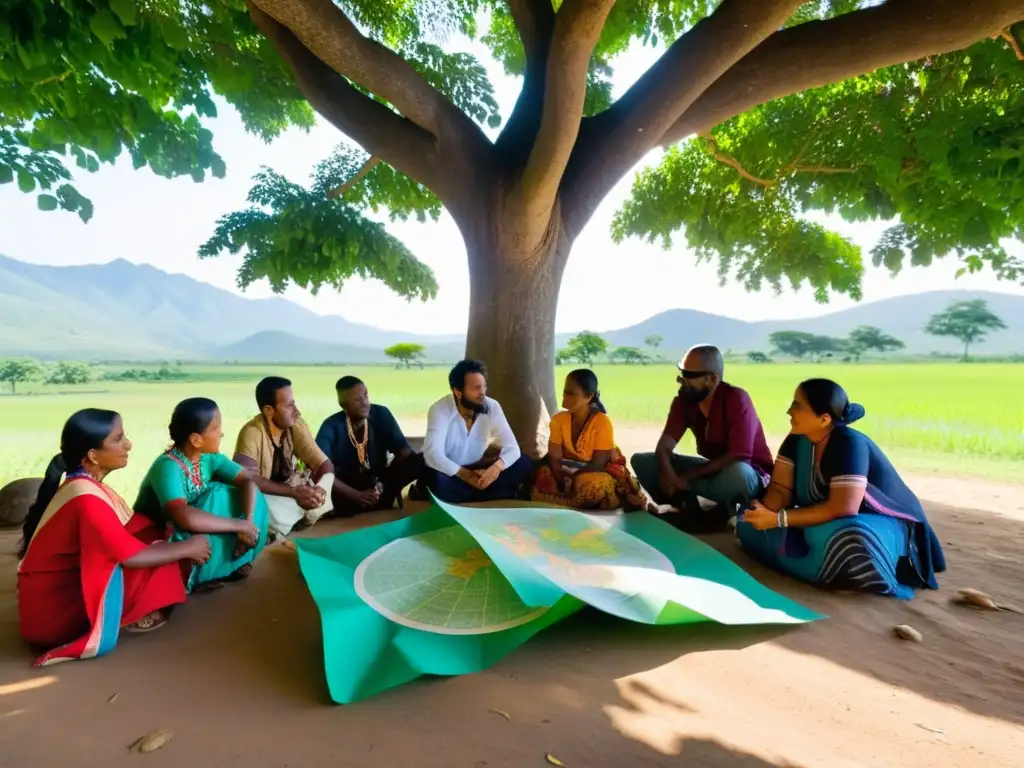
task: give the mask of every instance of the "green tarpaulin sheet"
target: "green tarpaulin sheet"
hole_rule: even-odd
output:
[[[541,630],[587,604],[625,619],[650,624],[678,624],[711,621],[732,625],[804,623],[824,617],[761,585],[733,562],[699,540],[646,513],[600,516],[544,507],[486,508],[461,507],[436,501],[429,511],[398,521],[324,539],[296,540],[301,570],[319,610],[323,629],[326,677],[332,700],[343,704],[357,701],[425,675],[457,675],[479,671],[492,665]]]

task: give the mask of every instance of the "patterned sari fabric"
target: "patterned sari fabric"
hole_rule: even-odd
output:
[[[747,553],[766,565],[801,580],[832,589],[866,592],[911,599],[916,588],[939,588],[934,574],[946,570],[942,548],[916,496],[903,482],[883,453],[868,437],[844,425],[834,429],[819,463],[815,463],[813,446],[806,437],[790,435],[780,449],[777,463],[791,463],[794,475],[793,508],[808,507],[826,501],[831,488],[858,486],[866,489],[859,513],[806,528],[789,528],[760,531],[741,521],[737,526],[737,536]]]
[[[240,490],[231,485],[243,468],[222,454],[204,454],[195,469],[179,451],[172,450],[157,458],[144,479],[134,507],[136,512],[167,528],[171,541],[189,539],[191,532],[176,529],[165,511],[169,503],[182,502],[213,515],[226,518],[242,518]],[[262,493],[258,493],[253,522],[261,532],[257,546],[235,557],[237,538],[234,534],[215,534],[209,536],[211,556],[207,563],[193,567],[187,579],[187,588],[190,593],[200,585],[226,578],[245,566],[251,564],[266,545],[269,514],[266,500]]]
[[[608,510],[622,508],[628,510],[643,509],[646,505],[646,499],[637,481],[629,472],[625,459],[615,445],[612,423],[606,414],[595,412],[588,421],[573,444],[571,432],[571,415],[567,412],[560,412],[552,419],[550,443],[561,445],[564,466],[571,472],[588,464],[596,451],[610,451],[613,456],[603,471],[574,474],[568,488],[560,488],[550,467],[546,463],[538,469],[531,493],[532,501],[577,509],[593,509]]]
[[[134,515],[126,503],[111,488],[87,478],[73,478],[64,483],[46,509],[18,568],[18,604],[21,634],[30,643],[50,649],[35,661],[35,666],[45,666],[69,660],[95,658],[110,652],[116,646],[120,628],[133,624],[153,612],[185,601],[185,589],[177,562],[151,568],[124,568],[122,564],[155,542],[163,540],[162,532],[144,517]]]

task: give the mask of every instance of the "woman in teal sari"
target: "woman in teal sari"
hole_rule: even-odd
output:
[[[154,461],[142,483],[133,511],[169,529],[171,541],[188,539],[192,534],[209,534],[211,557],[205,564],[193,567],[187,578],[188,591],[219,586],[223,580],[243,578],[249,574],[252,562],[265,545],[268,526],[268,509],[265,499],[244,469],[219,452],[222,435],[222,418],[216,402],[205,398],[190,398],[179,403],[174,410],[169,428],[172,446]]]
[[[850,401],[841,386],[828,379],[811,379],[798,386],[789,410],[792,431],[780,447],[770,485],[761,503],[756,501],[737,524],[737,536],[745,551],[763,564],[820,587],[880,594],[910,599],[918,588],[938,589],[936,574],[946,569],[942,548],[917,497],[905,484],[884,454],[870,438],[848,425],[864,416],[864,407]]]

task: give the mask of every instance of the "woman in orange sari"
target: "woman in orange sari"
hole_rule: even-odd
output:
[[[60,453],[51,461],[37,497],[26,518],[18,572],[18,603],[21,634],[29,643],[50,649],[36,660],[35,666],[102,656],[115,648],[119,631],[148,632],[165,625],[170,608],[186,599],[181,562],[204,562],[210,554],[208,539],[199,536],[184,542],[166,543],[163,532],[142,515],[136,515],[120,496],[103,482],[109,473],[126,466],[131,446],[117,412],[89,408],[72,415],[63,428]]]
[[[556,414],[551,422],[547,460],[537,473],[531,493],[533,501],[580,509],[618,509],[633,510],[646,508],[647,500],[635,478],[629,473],[624,457],[615,445],[613,426],[601,401],[596,375],[590,369],[578,369],[569,373],[565,381],[562,403],[564,410]]]

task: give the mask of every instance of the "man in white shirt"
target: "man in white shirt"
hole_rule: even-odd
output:
[[[498,402],[486,396],[487,370],[483,362],[463,359],[448,374],[451,393],[434,404],[429,410],[423,453],[427,469],[425,475],[426,485],[438,498],[451,503],[461,503],[518,498],[520,489],[534,467],[530,459],[522,455],[510,426]]]

